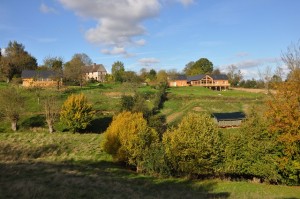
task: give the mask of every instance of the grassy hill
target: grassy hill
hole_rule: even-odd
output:
[[[14,133],[10,131],[8,122],[1,120],[0,125],[0,198],[296,198],[300,196],[300,187],[277,186],[244,181],[231,181],[218,179],[208,180],[191,180],[183,178],[164,178],[152,177],[138,174],[130,168],[115,162],[112,157],[104,152],[101,147],[103,137],[102,133],[110,123],[112,115],[119,110],[120,97],[124,94],[133,95],[136,90],[150,97],[148,101],[151,105],[151,95],[157,91],[150,87],[139,87],[135,85],[109,84],[94,84],[82,88],[74,87],[65,88],[60,91],[44,89],[40,90],[31,89],[23,91],[27,101],[25,110],[22,116],[20,132]],[[198,112],[206,111],[210,113],[221,112],[247,111],[251,105],[262,105],[266,97],[264,94],[250,93],[232,90],[224,91],[213,91],[199,87],[187,87],[183,88],[172,88],[168,89],[167,99],[161,112],[167,116],[168,125],[176,124],[182,118],[184,114],[191,111]],[[47,133],[38,97],[50,92],[57,93],[60,105],[72,93],[84,93],[97,111],[94,121],[88,130],[89,134],[74,134],[64,131],[64,127],[60,123],[56,124],[57,133],[51,134]],[[6,88],[6,84],[0,84],[0,89]]]

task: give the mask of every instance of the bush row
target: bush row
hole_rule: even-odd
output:
[[[287,173],[286,169],[282,168],[278,160],[282,146],[277,140],[276,135],[268,132],[268,123],[265,118],[259,115],[253,110],[248,116],[246,121],[238,132],[225,134],[220,133],[220,132],[210,115],[205,114],[193,113],[186,115],[177,127],[168,130],[162,135],[162,139],[159,139],[159,134],[153,129],[148,126],[146,121],[141,113],[122,112],[118,116],[114,117],[113,121],[105,133],[103,148],[117,160],[136,167],[137,171],[157,176],[186,176],[194,178],[207,177],[218,177],[235,178],[258,179],[261,181],[272,183],[299,184],[299,178],[297,178],[296,165]]]

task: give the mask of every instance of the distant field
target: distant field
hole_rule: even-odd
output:
[[[114,162],[110,156],[101,150],[102,135],[96,134],[82,134],[60,133],[51,134],[43,133],[21,132],[23,133],[0,133],[0,198],[235,198],[298,198],[300,195],[300,191],[299,187],[293,187],[259,184],[248,182],[233,182],[221,180],[191,180],[180,178],[158,178],[142,175]]]
[[[168,100],[166,101],[161,112],[167,116],[167,122],[170,124],[175,124],[188,112],[194,111],[195,112],[202,112],[202,111],[210,113],[233,112],[247,112],[250,107],[254,105],[261,105],[265,101],[266,95],[262,93],[254,93],[236,90],[216,91],[201,87],[178,87],[174,88],[168,88]]]

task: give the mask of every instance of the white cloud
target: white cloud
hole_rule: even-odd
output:
[[[226,68],[231,65],[235,65],[236,66],[240,69],[245,69],[250,68],[257,67],[268,64],[275,64],[280,62],[280,59],[278,58],[260,58],[258,59],[253,59],[243,60],[239,62],[233,63],[226,65],[221,66],[222,68]]]
[[[104,54],[114,55],[121,54],[125,54],[127,53],[125,49],[122,47],[115,47],[111,50],[107,49],[102,49],[101,53],[102,52]]]
[[[57,12],[54,8],[50,7],[43,3],[39,6],[41,7],[39,8],[41,12],[46,14],[51,13],[57,14]]]
[[[152,64],[155,64],[160,62],[160,60],[155,58],[142,58],[137,61],[142,65],[147,66],[148,66]]]
[[[77,15],[87,19],[92,19],[96,21],[96,25],[85,32],[85,37],[90,43],[99,45],[103,48],[102,52],[106,54],[115,54],[119,51],[120,54],[128,55],[127,49],[128,47],[145,45],[146,41],[143,39],[136,39],[137,37],[141,37],[146,33],[146,29],[142,24],[144,20],[156,17],[159,13],[162,6],[168,6],[162,2],[167,1],[167,0],[91,0],[87,1],[79,0],[58,0],[65,8],[73,11]],[[195,3],[195,0],[168,0],[183,4],[185,6]],[[47,11],[46,6],[42,3],[44,11]]]
[[[116,0],[112,1],[104,0],[92,0],[88,1],[76,0],[59,0],[67,9],[71,9],[78,15],[89,19],[93,19],[97,21],[96,27],[88,29],[85,34],[86,39],[91,43],[100,45],[104,48],[103,52],[106,54],[117,54],[118,52],[121,54],[128,54],[125,49],[129,46],[134,45],[143,45],[146,43],[144,39],[135,40],[136,37],[146,34],[146,30],[141,23],[146,19],[158,16],[161,6],[158,0]]]

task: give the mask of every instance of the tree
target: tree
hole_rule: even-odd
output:
[[[282,53],[282,55],[281,57],[283,62],[287,65],[289,70],[292,72],[295,70],[300,68],[300,39],[297,43],[293,43],[288,47],[286,52]]]
[[[184,70],[184,71],[187,76],[191,76],[201,74],[211,74],[213,70],[213,63],[206,58],[201,58],[195,62],[189,62],[186,66]]]
[[[300,47],[294,46],[294,48],[289,48],[287,52],[283,57],[283,60],[290,70],[290,75],[286,82],[279,82],[276,87],[276,92],[268,102],[268,109],[266,113],[267,118],[270,120],[270,125],[269,130],[275,135],[277,135],[278,147],[280,152],[279,157],[279,166],[280,172],[285,180],[289,183],[296,184],[300,184],[300,80],[300,70],[299,66],[300,60],[299,52]]]
[[[241,71],[239,70],[238,69],[235,65],[232,65],[228,66],[227,70],[228,70],[227,74],[229,81],[229,82],[231,85],[232,86],[238,86],[239,84],[243,78]]]
[[[123,62],[117,61],[113,63],[112,68],[112,74],[113,76],[115,81],[118,82],[123,82],[123,75],[125,71],[124,64],[122,63]]]
[[[163,143],[165,147],[166,155],[173,168],[175,173],[179,174],[190,175],[203,175],[212,174],[219,171],[221,165],[222,159],[222,148],[221,135],[218,130],[216,125],[208,114],[199,114],[191,113],[185,116],[178,126],[179,127],[169,131],[163,135]]]
[[[221,73],[220,69],[218,67],[216,70],[215,68],[212,72],[212,75],[220,75]]]
[[[57,89],[59,90],[61,82],[61,80],[63,72],[63,59],[60,57],[51,57],[49,56],[44,59],[44,67],[55,72],[55,77],[53,77],[57,82]]]
[[[149,72],[148,79],[149,77],[150,81],[152,81],[156,79],[157,72],[153,69],[152,68]]]
[[[82,87],[84,79],[84,67],[88,65],[91,65],[92,63],[91,59],[85,54],[83,53],[79,54],[74,54],[74,55],[70,61],[65,64],[65,77],[69,80],[71,80],[79,82],[80,86]]]
[[[15,131],[18,129],[17,122],[19,121],[20,117],[21,114],[24,107],[25,100],[24,98],[16,88],[12,87],[7,87],[9,88],[1,89],[0,92],[0,109],[4,116],[5,117],[11,122],[11,128],[14,132]]]
[[[232,174],[237,176],[249,178],[258,178],[264,181],[274,182],[278,182],[280,178],[277,168],[276,159],[276,137],[270,133],[268,129],[269,123],[263,115],[263,111],[258,108],[260,107],[252,107],[245,121],[243,121],[242,125],[239,131],[230,133],[224,136],[225,147],[225,151],[224,172],[230,175]]]
[[[145,150],[153,143],[158,142],[158,134],[152,129],[147,126],[147,121],[143,117],[142,113],[123,112],[114,117],[113,121],[109,127],[104,134],[104,142],[103,147],[106,152],[110,154],[119,161],[124,162],[137,167],[137,171],[142,171],[141,164],[143,161],[143,155]]]
[[[270,66],[266,66],[268,67],[265,67],[264,71],[262,73],[259,69],[258,73],[260,77],[260,78],[263,82],[266,90],[267,92],[268,93],[269,93],[270,87],[270,83],[272,79],[272,70]]]
[[[57,102],[57,97],[53,95],[48,95],[50,96],[45,96],[44,100],[43,101],[43,107],[45,116],[49,131],[49,133],[53,133],[55,131],[54,127],[54,123],[57,118],[58,114],[59,114],[59,110]]]
[[[15,75],[20,76],[22,72],[22,70],[26,69],[33,70],[37,69],[37,60],[26,51],[25,52],[25,47],[21,44],[14,41],[12,42],[10,41],[7,48],[5,48],[5,55],[2,56],[0,66],[1,64],[1,71],[5,76],[7,80],[7,82],[10,82]]]
[[[87,98],[82,94],[78,94],[80,95],[72,95],[67,98],[62,107],[60,114],[60,120],[74,133],[84,129],[89,125],[95,113],[92,108],[92,105],[88,103]]]
[[[162,70],[158,71],[158,72],[156,76],[156,79],[157,83],[163,83],[167,84],[168,80],[168,75],[166,71],[165,70]]]

